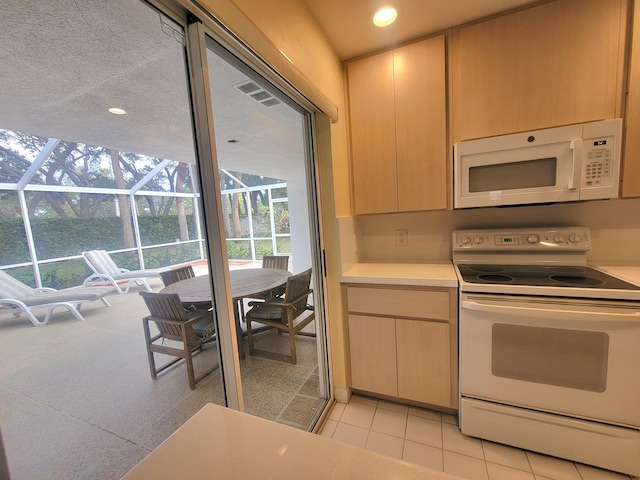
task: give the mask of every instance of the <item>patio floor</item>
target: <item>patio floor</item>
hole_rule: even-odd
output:
[[[165,439],[207,402],[223,403],[224,399],[218,370],[200,382],[195,390],[189,390],[184,363],[179,364],[154,380],[150,377],[141,319],[148,312],[136,290],[124,295],[109,295],[111,307],[107,308],[97,301],[82,307],[85,322],[80,322],[63,309],[56,313],[46,327],[35,327],[24,317],[15,318],[9,314],[0,314],[0,423],[12,480],[53,479],[118,479]],[[318,398],[317,360],[315,339],[296,337],[299,360],[297,366],[249,355],[241,363],[245,408],[248,413],[303,429],[325,402]],[[285,347],[289,339],[266,331],[257,338],[272,348]],[[196,367],[217,362],[217,349],[213,343],[197,356]],[[162,287],[160,280],[152,280],[151,285],[156,292]]]

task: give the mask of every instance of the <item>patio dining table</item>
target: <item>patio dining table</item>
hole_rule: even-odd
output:
[[[244,359],[244,349],[242,339],[242,330],[240,326],[240,314],[239,303],[245,298],[251,298],[278,288],[285,284],[291,272],[285,270],[265,268],[249,268],[229,271],[236,329],[238,337],[238,346],[240,357]],[[159,293],[174,293],[178,294],[182,303],[187,307],[194,305],[212,307],[210,278],[207,274],[186,279],[169,285],[161,289]]]

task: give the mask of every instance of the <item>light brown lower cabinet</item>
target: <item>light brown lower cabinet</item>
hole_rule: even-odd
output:
[[[391,318],[349,314],[349,328],[352,386],[358,389],[397,397],[396,361],[395,319]]]
[[[346,289],[347,297],[349,349],[351,373],[351,387],[356,390],[437,406],[457,409],[457,290],[444,288],[413,288],[348,285]]]

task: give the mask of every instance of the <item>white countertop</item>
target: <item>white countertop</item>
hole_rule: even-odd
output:
[[[343,271],[341,277],[341,282],[348,283],[388,284],[444,287],[457,288],[458,281],[454,268],[450,262],[443,262],[439,263],[420,264],[376,263],[358,263]]]
[[[387,456],[213,404],[208,404],[197,413],[134,468],[124,476],[122,480],[222,479],[226,480],[259,478],[264,480],[333,479],[407,480],[411,479],[432,480],[462,480],[457,477],[396,459]]]
[[[611,275],[619,278],[630,283],[640,286],[640,266],[628,265],[610,265],[612,264],[598,265],[596,261],[595,267]]]

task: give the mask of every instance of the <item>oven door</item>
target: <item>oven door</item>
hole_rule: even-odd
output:
[[[627,426],[640,426],[640,410],[636,407],[640,394],[640,376],[637,371],[640,360],[640,303],[632,302],[462,293],[460,304],[460,387],[461,395],[522,407]]]

